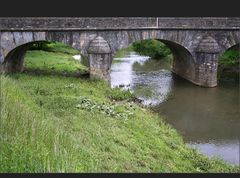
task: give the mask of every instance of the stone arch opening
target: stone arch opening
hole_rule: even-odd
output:
[[[231,80],[229,79],[239,81],[240,69],[240,43],[236,43],[238,44],[233,45],[225,50],[221,51],[220,55],[219,53],[218,68],[217,74],[218,76],[218,80],[225,80],[223,79]]]
[[[225,49],[220,52],[219,56],[221,56],[226,52],[230,50],[240,50],[240,42],[238,43],[237,43],[233,45],[232,45],[229,47]]]
[[[183,78],[188,80],[192,82],[194,82],[195,76],[195,63],[193,57],[191,53],[187,48],[182,45],[175,42],[161,39],[158,40],[160,41],[166,45],[171,51],[173,56],[172,71],[173,72]]]
[[[164,39],[160,39],[156,38],[154,40],[160,41],[162,43],[170,50],[172,55],[171,66],[171,71],[174,73],[187,80],[194,83],[195,75],[195,64],[194,59],[191,53],[187,48],[180,44],[176,42]],[[141,41],[145,41],[143,40],[139,40],[131,43],[127,46],[130,46],[136,42]],[[148,40],[150,39],[145,39]]]
[[[28,58],[30,58],[28,53],[33,53],[34,51],[40,53],[41,53],[43,60],[46,61],[46,66],[48,70],[52,66],[47,66],[51,60],[49,57],[48,59],[47,53],[54,53],[59,55],[59,66],[60,64],[62,59],[60,53],[68,55],[72,55],[72,63],[76,63],[76,64],[81,62],[84,56],[81,54],[79,50],[74,48],[71,46],[61,42],[53,41],[42,40],[40,41],[34,41],[23,44],[13,49],[9,52],[8,53],[4,59],[4,60],[1,65],[1,69],[0,71],[6,73],[13,73],[26,71],[28,63],[26,63],[26,59],[33,60]],[[46,46],[44,47],[33,49],[34,48],[40,44],[46,44]],[[36,69],[37,69],[41,70],[41,62],[44,62],[42,61],[38,61],[40,65],[40,67],[39,68],[33,68],[32,72]],[[51,73],[58,72],[58,71],[53,68]],[[70,60],[71,59],[66,57],[66,61]],[[66,71],[67,71],[71,70],[67,68]],[[87,66],[85,72],[87,73]],[[64,59],[64,55],[62,58]],[[52,60],[54,63],[53,58]],[[74,66],[75,67],[76,69],[78,68]]]

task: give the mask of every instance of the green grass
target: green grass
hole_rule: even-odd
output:
[[[66,77],[58,75],[34,74],[24,74],[1,75],[0,102],[1,109],[0,128],[0,172],[14,173],[17,172],[54,172],[237,172],[239,169],[218,159],[210,159],[200,154],[195,150],[187,147],[180,135],[157,114],[130,101],[133,95],[127,91],[123,91],[119,88],[115,89],[111,89],[104,81],[83,79],[75,77]],[[31,51],[32,59],[37,58],[44,53],[41,51]],[[65,70],[72,67],[66,57]],[[58,64],[49,63],[49,59],[46,66],[51,65],[57,69]],[[33,68],[39,63],[32,63]],[[48,68],[42,68],[45,70],[52,70]],[[45,57],[50,58],[44,52]]]
[[[47,51],[39,50],[31,50],[27,51],[24,61],[24,63],[25,71],[45,73],[67,74],[73,74],[77,73],[84,74],[88,72],[88,68],[82,64],[78,61],[77,61],[71,56],[79,54],[79,51],[69,46],[67,46],[61,43],[55,42],[57,43],[51,43],[46,46]]]
[[[75,49],[70,46],[68,46],[62,43],[58,42],[53,42],[55,43],[51,42],[53,43],[47,44],[47,50],[51,52],[64,53],[74,55],[76,55],[80,53],[79,51]]]
[[[62,53],[74,55],[79,54],[79,51],[76,49],[72,48],[72,47],[60,42],[40,41],[42,42],[36,42],[32,44],[29,48],[29,50],[45,50],[43,51],[53,52]]]
[[[83,65],[78,61],[74,60],[72,56],[68,54],[57,52],[50,52],[38,50],[33,50],[35,51],[27,51],[26,57],[25,58],[25,62],[24,66],[26,71],[42,72],[49,73],[57,73],[62,74],[64,73],[73,74],[77,72],[82,73],[87,73],[88,69],[87,67]]]
[[[133,51],[133,46],[131,45],[127,48],[121,49],[117,51],[114,57],[115,58],[121,58],[126,57],[126,56],[129,52]],[[115,60],[112,62],[121,62],[116,60]]]
[[[210,160],[204,156],[200,155],[195,151],[187,147],[178,133],[170,126],[164,123],[160,117],[156,114],[131,102],[115,102],[111,101],[110,97],[115,91],[102,81],[92,81],[69,77],[38,75],[16,74],[9,76],[1,76],[1,107],[0,152],[0,172],[224,172],[237,171],[237,169],[218,160]],[[131,117],[114,117],[104,112],[93,110],[93,112],[88,108],[82,108],[76,107],[79,103],[80,97],[84,97],[101,105],[114,106],[119,108],[118,112],[123,113],[127,110],[132,112]]]
[[[111,62],[114,64],[115,63],[120,63],[124,61],[120,59],[115,59]]]

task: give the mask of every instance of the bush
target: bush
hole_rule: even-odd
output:
[[[118,50],[116,53],[114,57],[117,58],[124,58],[129,52],[134,51],[133,48],[133,47],[131,44],[129,47],[122,49]]]
[[[112,100],[121,101],[123,100],[127,100],[133,98],[133,94],[128,90],[123,90],[120,88],[113,88],[108,94],[109,98]]]
[[[133,50],[142,55],[148,56],[155,59],[159,59],[166,58],[169,54],[170,56],[171,52],[168,47],[159,41],[155,40],[144,40],[142,41],[133,43]]]
[[[94,113],[96,112],[104,114],[110,117],[123,119],[127,119],[132,118],[133,114],[132,109],[134,108],[125,106],[117,105],[112,105],[111,103],[105,104],[107,103],[98,103],[91,99],[83,96],[81,96],[78,101],[78,104],[75,106],[79,109],[87,110],[88,111]]]
[[[219,61],[218,74],[218,79],[222,79],[226,80],[233,79],[237,81],[239,81],[239,72],[240,68],[239,64],[240,58],[240,51],[237,49],[232,49],[227,51],[220,57]]]
[[[52,42],[44,41],[40,41],[42,42],[37,42],[33,44],[29,47],[29,50],[43,50],[48,51],[49,49],[49,44]]]
[[[227,51],[221,56],[219,61],[219,65],[223,67],[230,67],[237,66],[239,65],[240,55],[240,51],[238,50],[229,50]]]
[[[75,49],[70,46],[60,42],[43,41],[39,42],[36,42],[29,47],[29,50],[41,50],[51,52],[60,53],[64,53],[74,55],[76,55],[80,53],[77,49]]]

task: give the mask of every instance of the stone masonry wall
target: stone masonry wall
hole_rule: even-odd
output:
[[[17,70],[22,68],[14,65],[21,65],[21,63],[15,62],[19,59],[12,59],[18,57],[22,60],[24,52],[29,44],[38,41],[58,41],[69,45],[79,50],[84,56],[88,56],[88,49],[90,42],[98,36],[101,36],[110,46],[113,57],[117,50],[127,47],[134,42],[146,39],[157,39],[168,45],[174,54],[174,62],[173,71],[184,78],[194,83],[201,85],[203,78],[200,79],[203,74],[198,73],[205,70],[198,70],[202,60],[196,52],[203,38],[210,37],[214,39],[219,47],[219,52],[214,56],[219,56],[227,49],[240,43],[240,18],[167,18],[149,17],[145,18],[141,17],[121,18],[116,18],[0,18],[0,71],[11,71],[11,68]],[[217,65],[217,59],[214,58],[214,65]],[[215,82],[215,78],[210,80]],[[217,74],[211,74],[212,77]],[[14,52],[20,54],[12,54]],[[204,54],[203,56],[209,56]]]

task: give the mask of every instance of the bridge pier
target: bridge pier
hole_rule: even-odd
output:
[[[209,87],[213,87],[217,86],[217,74],[218,60],[220,52],[220,49],[218,44],[216,41],[216,40],[209,36],[205,37],[204,37],[200,43],[196,51],[196,62],[197,60],[196,69],[196,77],[195,79],[196,83],[200,85],[200,86]]]
[[[138,17],[120,17],[80,18],[29,18],[26,17],[22,18],[0,18],[0,72],[21,72],[23,69],[23,58],[25,54],[25,47],[34,42],[41,41],[56,41],[65,43],[81,51],[84,56],[88,55],[90,66],[90,78],[99,78],[110,81],[110,68],[114,52],[122,48],[128,47],[128,45],[140,40],[153,39],[157,39],[168,45],[171,49],[174,56],[173,67],[172,69],[174,73],[197,85],[207,87],[213,87],[217,85],[217,66],[219,54],[232,47],[240,43],[240,18],[228,18],[224,17],[218,18],[200,18],[196,17],[192,18],[185,18]],[[92,42],[91,40],[97,35],[103,36],[95,38]]]
[[[17,48],[12,51],[7,55],[5,60],[0,65],[0,73],[11,73],[22,72],[24,69],[24,57],[26,53],[27,49],[27,47],[22,47]]]
[[[110,69],[112,58],[112,52],[110,46],[107,41],[102,38],[103,37],[98,36],[92,41],[90,43],[89,47],[87,51],[90,65],[90,78],[93,79],[97,79],[95,78],[106,80],[104,81],[110,82]]]

